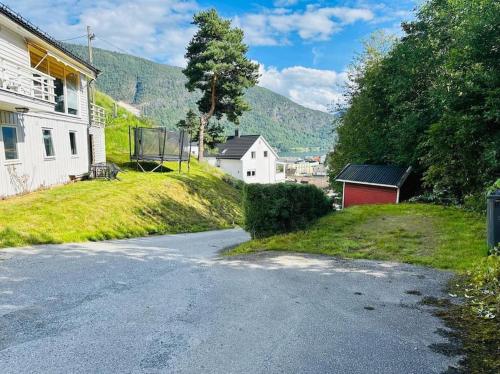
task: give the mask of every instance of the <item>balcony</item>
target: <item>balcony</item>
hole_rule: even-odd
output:
[[[104,127],[106,122],[106,116],[105,109],[97,105],[93,104],[91,104],[91,114],[90,112],[91,125],[97,127]]]
[[[54,78],[28,66],[22,65],[5,57],[0,57],[0,103],[5,108],[13,110],[17,107],[25,107],[36,110],[52,110],[55,104],[54,83]]]

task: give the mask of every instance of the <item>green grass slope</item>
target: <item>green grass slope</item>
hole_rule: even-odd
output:
[[[99,89],[117,100],[131,104],[141,109],[143,114],[154,119],[159,124],[171,128],[183,117],[189,108],[195,108],[198,94],[189,92],[184,88],[185,78],[180,68],[156,63],[142,58],[96,48],[94,52],[94,63],[102,72],[97,81]],[[332,115],[303,107],[280,95],[261,87],[255,87],[247,91],[246,97],[253,110],[245,113],[241,119],[241,131],[247,134],[262,134],[275,146],[285,151],[297,147],[319,147],[330,150],[334,141],[332,130]],[[86,59],[87,54],[86,47],[68,44],[67,48]],[[228,126],[228,132],[232,132],[232,127]]]
[[[222,173],[217,169],[193,160],[191,164],[191,170],[187,174],[185,164],[183,173],[172,172],[166,173],[143,173],[128,169],[119,175],[120,180],[110,182],[99,180],[78,182],[0,201],[0,247],[21,246],[34,244],[74,242],[132,237],[164,233],[176,233],[229,228],[240,222],[242,218],[240,198],[240,191],[224,181]],[[97,99],[99,104],[105,107],[108,113],[108,126],[106,130],[108,158],[112,161],[126,167],[128,160],[128,125],[147,125],[147,121],[136,117],[123,109],[119,109],[117,118],[110,117],[113,101],[105,95],[98,94]],[[177,164],[165,163],[168,168],[177,170]]]
[[[247,242],[234,249],[230,254],[239,254],[257,251],[272,250],[323,254],[356,259],[367,259],[386,260],[432,266],[437,268],[463,271],[470,268],[473,263],[486,256],[487,250],[485,242],[485,222],[484,217],[456,208],[422,204],[400,204],[396,205],[370,205],[353,207],[334,213],[322,218],[306,230]]]

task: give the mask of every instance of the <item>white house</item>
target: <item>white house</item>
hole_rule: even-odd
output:
[[[89,82],[95,80],[99,71],[88,63],[69,52],[59,43],[4,5],[0,4],[0,197],[8,196],[31,191],[47,186],[64,183],[88,173],[91,163],[105,162],[104,115],[103,109],[93,104],[90,99]]]
[[[278,162],[278,155],[262,135],[240,135],[237,130],[234,136],[228,137],[225,143],[218,145],[218,154],[212,158],[212,164],[215,159],[215,165],[234,177],[248,183],[277,183],[285,180],[285,176],[283,164]],[[210,162],[210,156],[206,159]]]

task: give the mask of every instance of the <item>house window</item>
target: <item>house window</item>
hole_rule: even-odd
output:
[[[43,129],[43,137],[45,152],[45,157],[54,157],[55,155],[54,147],[53,145],[52,134],[50,129]]]
[[[18,160],[17,137],[17,129],[14,127],[8,127],[4,126],[6,127],[2,127],[2,135],[3,139],[5,156],[6,160]]]
[[[31,66],[44,73],[54,78],[54,94],[55,106],[54,111],[74,115],[79,115],[79,79],[80,75],[77,71],[55,59],[54,57],[46,55],[46,51],[32,45],[29,46],[30,52]],[[37,90],[37,96],[45,98],[44,93]],[[47,93],[46,98],[50,98]],[[35,83],[35,86],[40,84]]]
[[[268,151],[264,151],[264,157],[268,157]]]
[[[64,84],[62,79],[58,78],[55,78],[54,84],[55,106],[55,111],[63,113],[65,112],[64,88]]]
[[[256,175],[256,171],[254,170],[248,170],[247,172],[247,176],[254,176]]]
[[[257,152],[253,151],[251,153],[251,158],[254,159],[256,158],[256,153]]]
[[[67,107],[67,114],[78,115],[78,77],[76,73],[72,72],[66,75],[66,85]]]
[[[69,132],[70,145],[71,151],[71,155],[78,155],[77,150],[76,133],[74,132]]]

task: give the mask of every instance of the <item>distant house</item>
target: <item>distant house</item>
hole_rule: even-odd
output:
[[[284,165],[278,161],[278,155],[275,150],[271,147],[264,137],[260,135],[240,135],[237,130],[234,136],[227,137],[227,142],[217,145],[218,153],[214,156],[207,157],[208,161],[234,177],[248,183],[276,183],[285,181],[285,174]]]
[[[104,110],[92,103],[88,88],[89,82],[95,80],[99,72],[96,68],[65,49],[61,44],[17,14],[5,6],[0,4],[0,197],[13,195],[56,184],[61,184],[88,173],[91,164],[105,161]]]
[[[399,203],[401,199],[402,191],[404,185],[411,172],[411,167],[405,168],[383,165],[357,165],[349,164],[336,176],[335,180],[343,183],[343,207],[348,207],[353,205],[368,204],[376,204]]]

